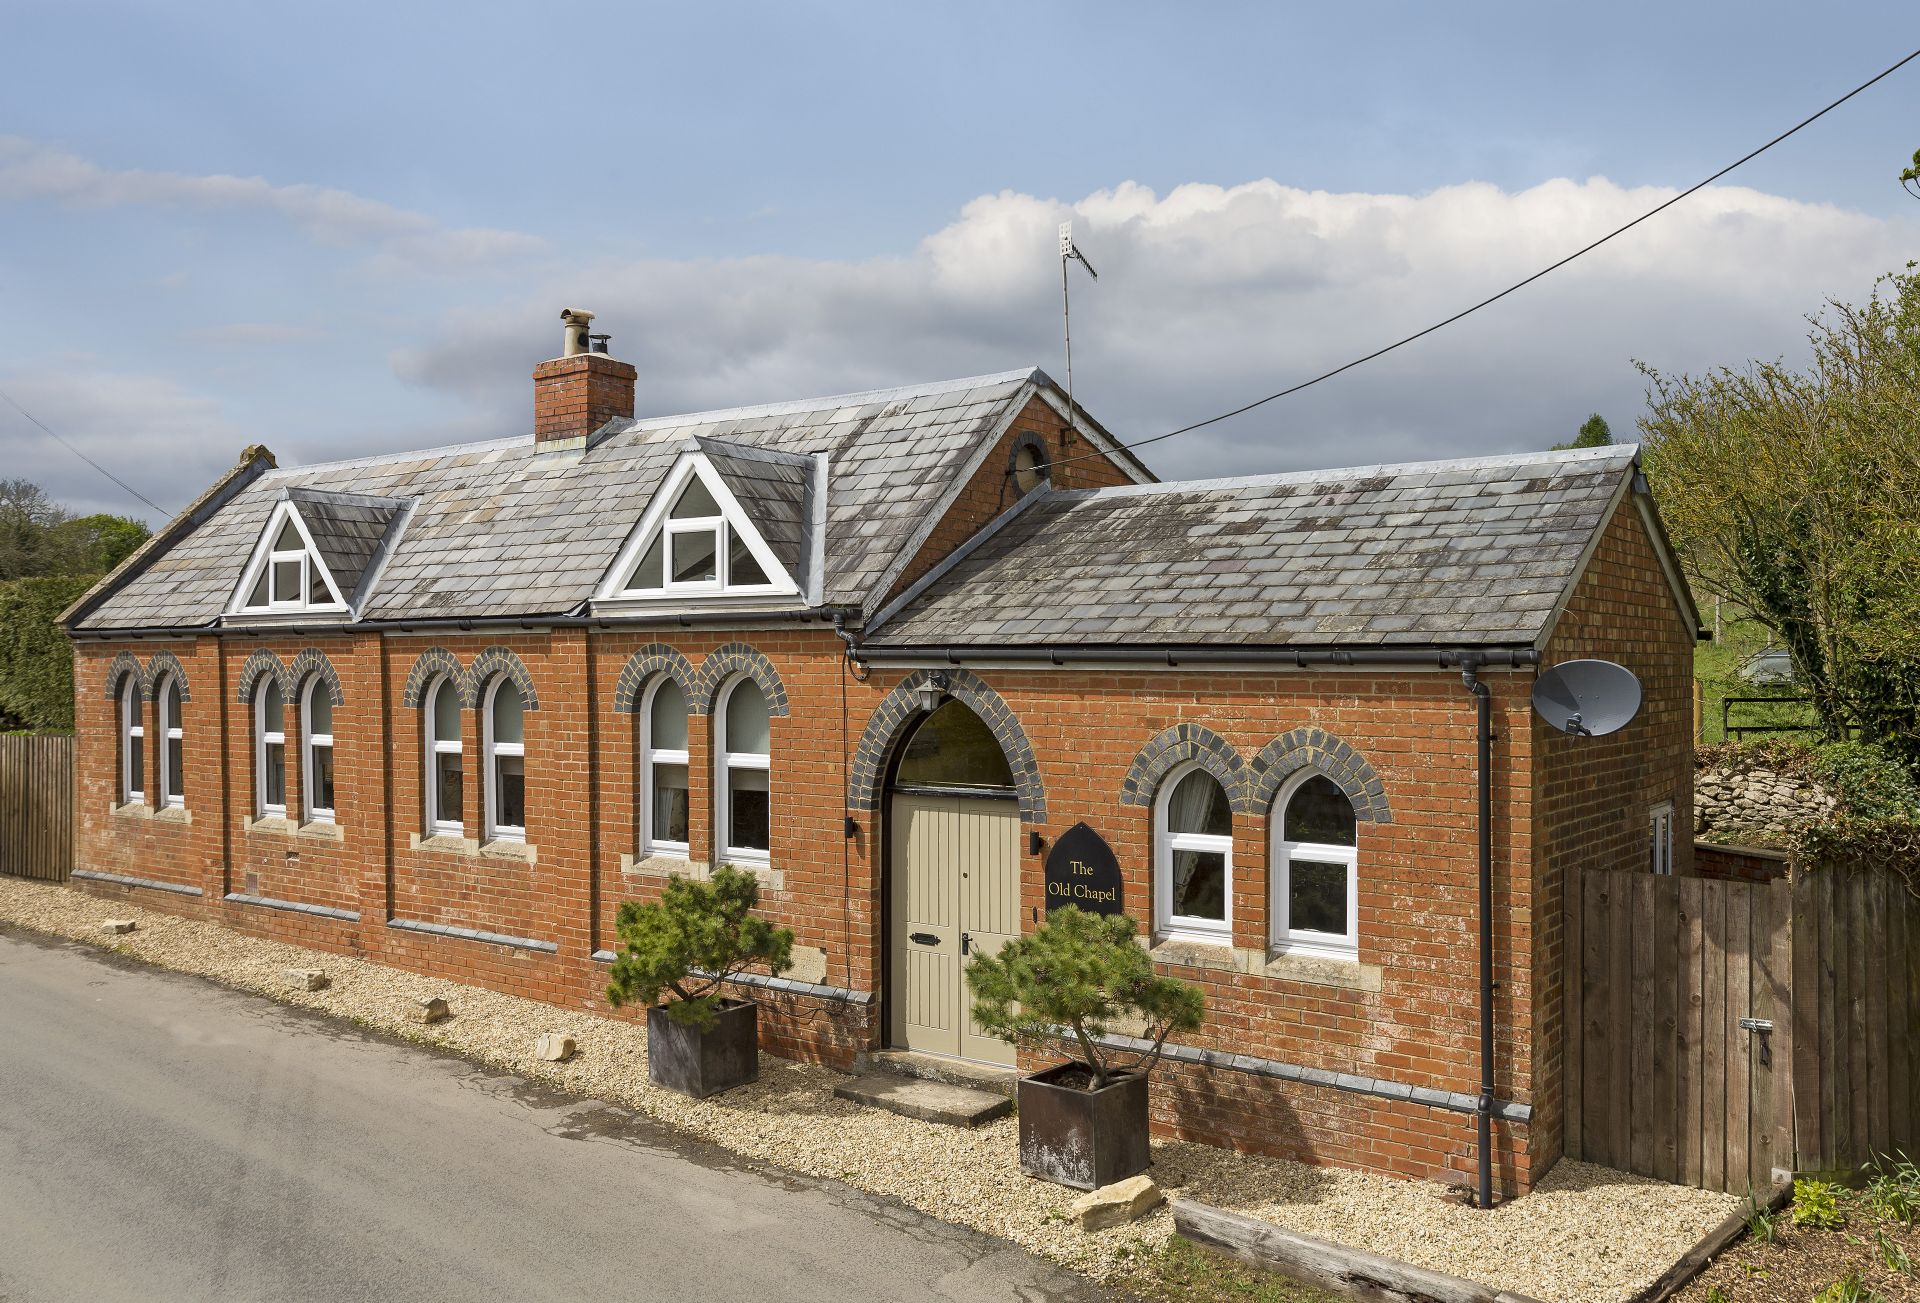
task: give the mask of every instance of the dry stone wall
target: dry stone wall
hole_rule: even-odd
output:
[[[1775,847],[1784,846],[1796,831],[1829,818],[1837,800],[1809,777],[1765,767],[1741,769],[1717,766],[1700,769],[1695,778],[1694,829],[1697,838],[1721,843]]]

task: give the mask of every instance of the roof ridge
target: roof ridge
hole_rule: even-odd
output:
[[[1640,445],[1635,443],[1574,450],[1553,450],[1401,463],[1386,463],[1349,467],[1277,472],[1253,476],[1232,476],[1056,491],[1050,496],[1059,501],[1189,492],[1208,492],[1220,489],[1258,488],[1291,483],[1311,483],[1389,475],[1428,473],[1522,465],[1544,461],[1568,463],[1599,461],[1624,454],[1629,461],[1638,456]]]
[[[1041,371],[1036,365],[1001,372],[930,382],[759,404],[638,418],[618,428],[614,433],[627,433],[649,429],[670,428],[757,416],[776,416],[816,410],[831,406],[844,406],[905,398],[1033,379]]]

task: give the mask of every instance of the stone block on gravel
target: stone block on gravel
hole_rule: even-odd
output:
[[[433,1024],[451,1017],[448,1003],[438,996],[416,1001],[412,1015],[415,1020],[424,1024]]]
[[[1006,1115],[1012,1111],[1013,1101],[1002,1095],[946,1083],[879,1073],[872,1073],[838,1082],[832,1092],[835,1097],[874,1108],[879,1108],[913,1119],[963,1127],[976,1127]]]
[[[309,992],[323,990],[330,985],[329,979],[322,969],[290,968],[284,971],[286,976],[295,987]]]
[[[1095,1231],[1136,1221],[1164,1202],[1164,1195],[1152,1178],[1142,1174],[1097,1189],[1076,1199],[1070,1207],[1084,1231]]]
[[[545,1033],[538,1038],[535,1048],[536,1055],[543,1060],[553,1062],[564,1062],[571,1059],[577,1050],[573,1037],[557,1033]]]
[[[101,923],[100,928],[102,932],[112,935],[122,935],[130,933],[136,929],[136,922],[129,920],[106,920]]]

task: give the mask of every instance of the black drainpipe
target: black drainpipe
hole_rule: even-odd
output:
[[[1479,874],[1479,937],[1481,1052],[1481,1087],[1476,1109],[1478,1180],[1478,1207],[1489,1210],[1493,1205],[1491,1140],[1491,1118],[1494,1102],[1494,1066],[1493,887],[1491,809],[1491,774],[1492,746],[1490,690],[1477,676],[1478,659],[1467,655],[1460,660],[1463,685],[1475,697],[1477,745],[1477,807]]]

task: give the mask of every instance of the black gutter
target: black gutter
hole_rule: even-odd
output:
[[[1480,1033],[1481,1087],[1476,1106],[1476,1143],[1478,1167],[1478,1206],[1484,1210],[1493,1207],[1491,1161],[1491,1116],[1494,1106],[1494,984],[1492,956],[1493,946],[1493,864],[1491,818],[1491,707],[1489,686],[1477,677],[1478,662],[1469,656],[1460,663],[1463,685],[1474,696],[1476,709],[1479,920]]]
[[[849,656],[861,662],[960,665],[967,661],[1026,661],[1059,665],[1084,661],[1127,662],[1175,667],[1188,664],[1263,663],[1345,666],[1433,663],[1442,668],[1458,668],[1470,660],[1478,666],[1515,668],[1538,664],[1538,653],[1533,647],[1450,647],[1432,644],[1389,647],[1187,646],[1144,647],[1136,644],[1119,646],[1077,645],[996,647],[974,645],[938,648],[850,647]]]
[[[460,632],[496,628],[595,628],[611,630],[633,627],[659,628],[668,627],[695,628],[713,625],[745,625],[839,621],[855,608],[826,607],[802,612],[715,612],[710,614],[640,617],[581,616],[572,614],[367,620],[326,624],[301,621],[269,625],[241,625],[212,622],[198,625],[158,626],[106,630],[82,629],[69,631],[72,637],[100,640],[137,640],[148,637],[170,637],[214,634],[257,637],[276,636],[285,633],[341,633],[387,631],[402,633],[442,629]]]

